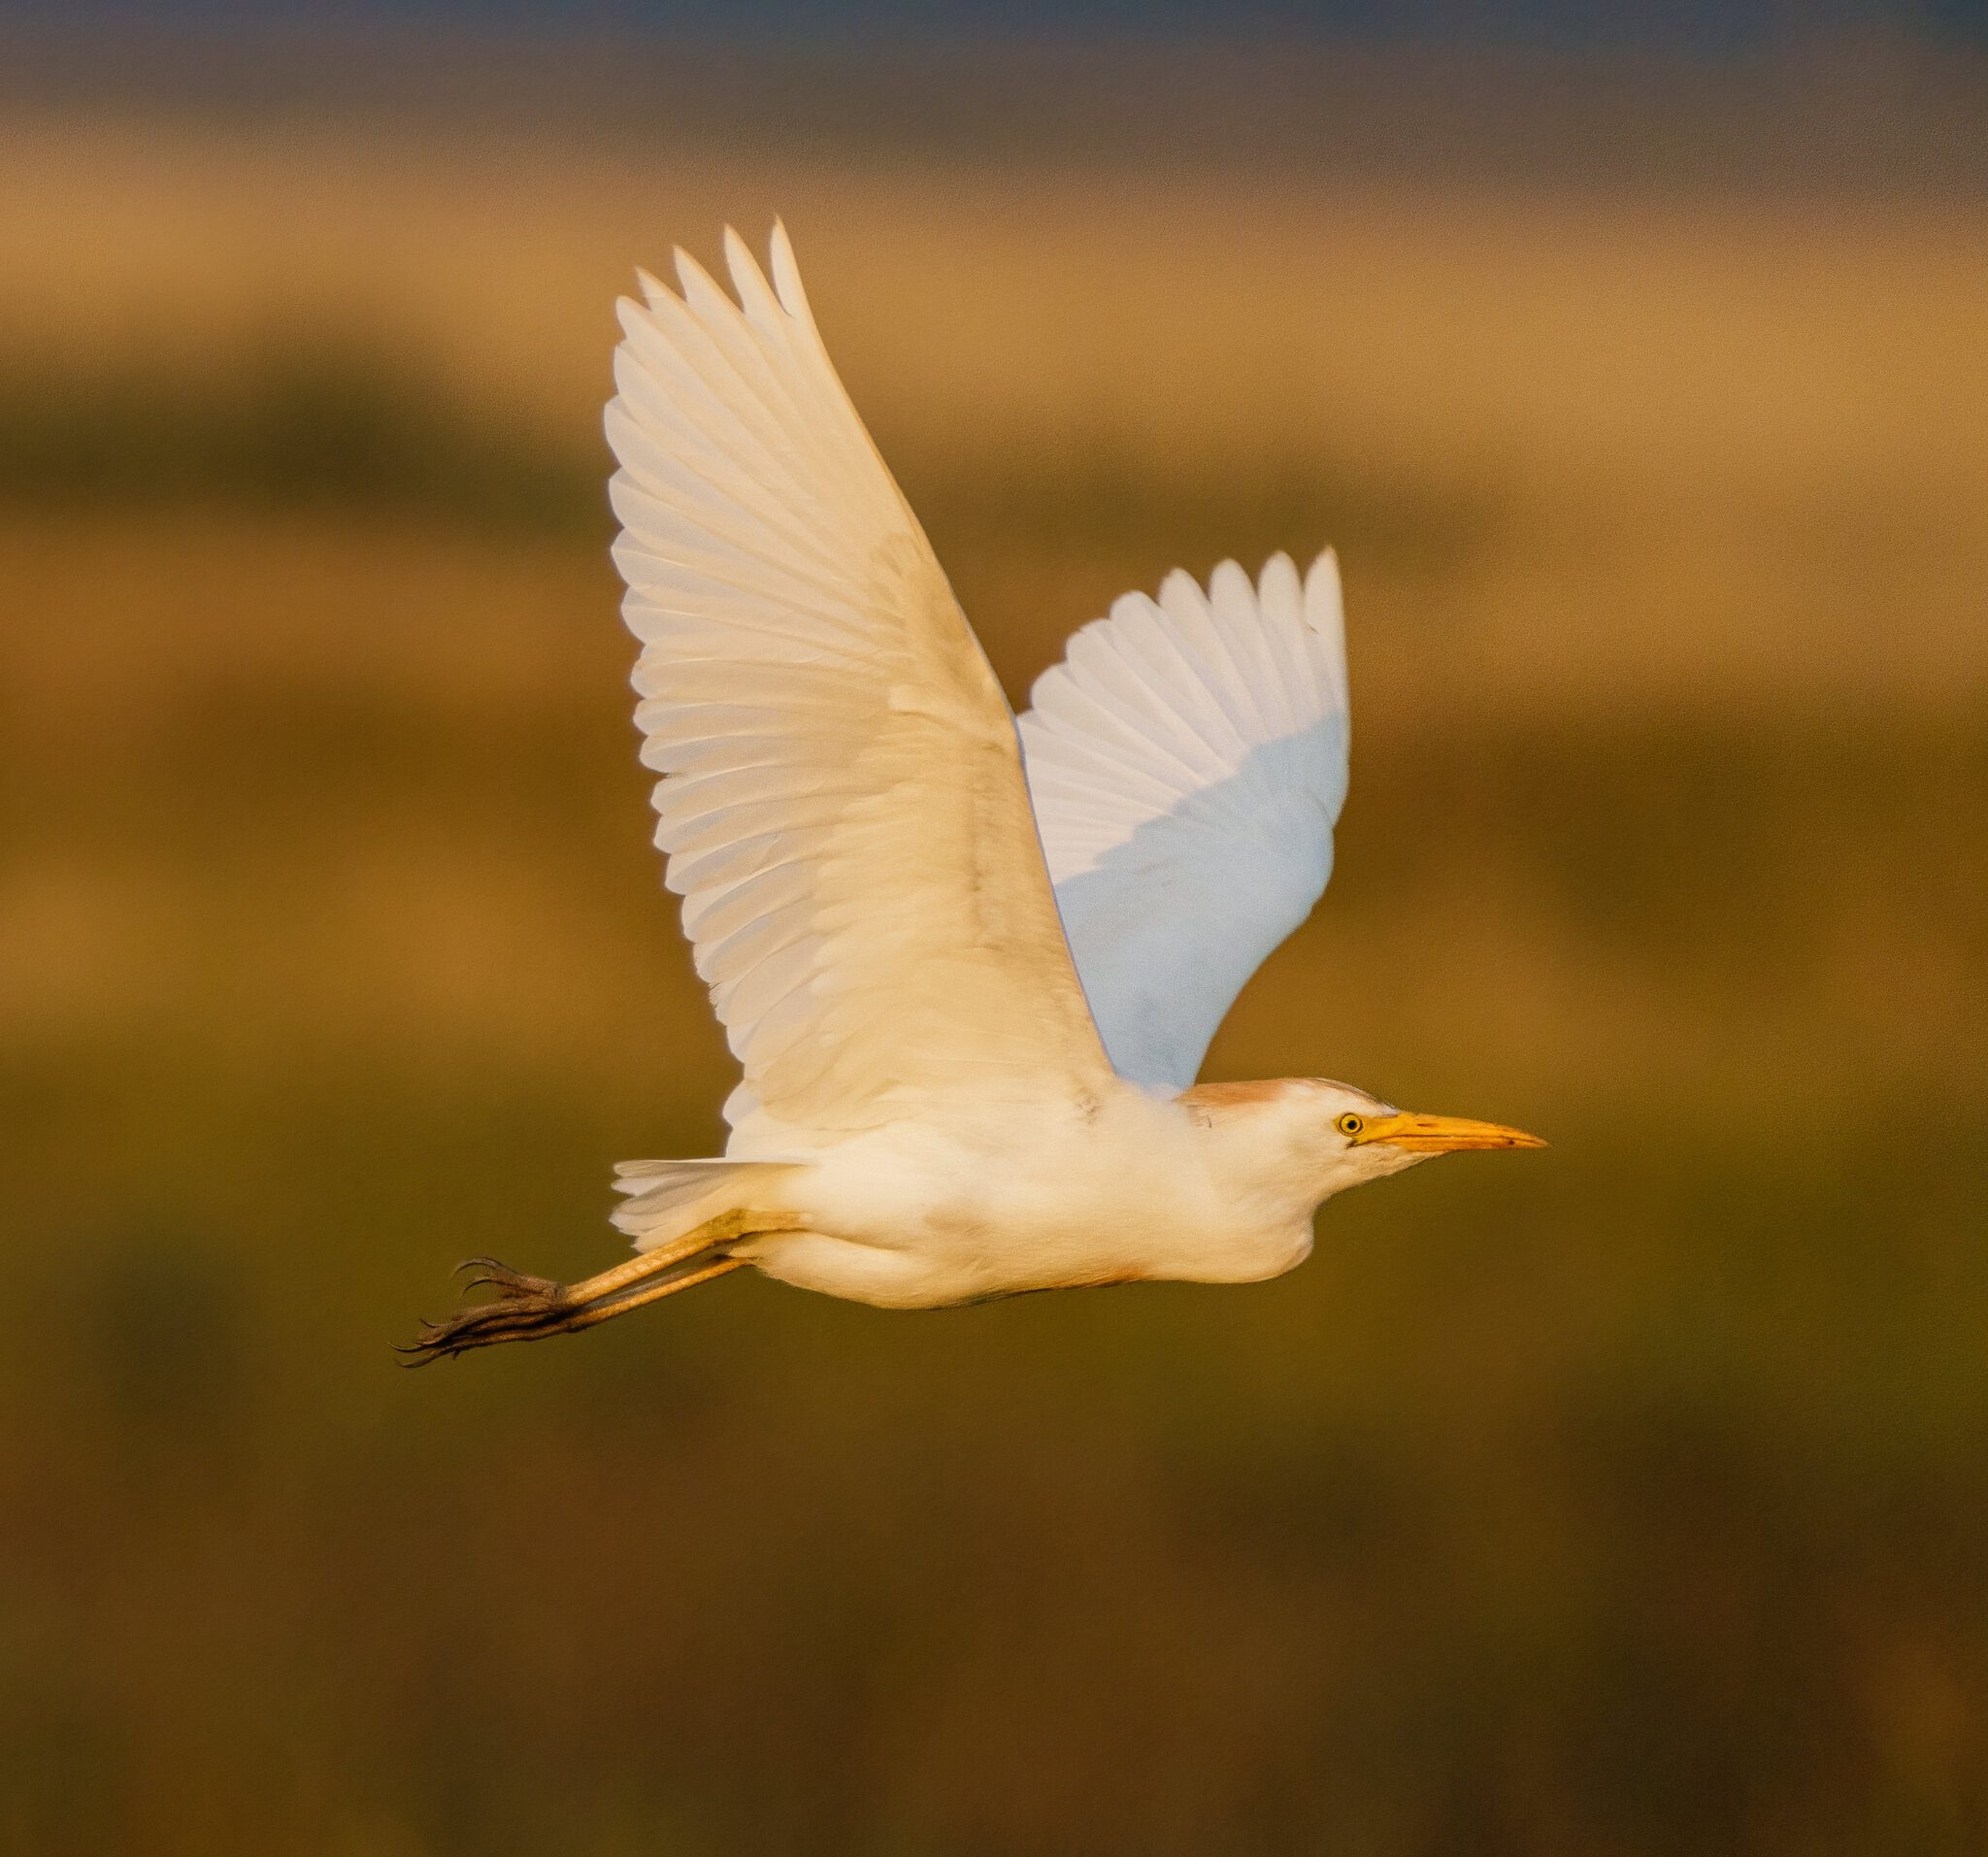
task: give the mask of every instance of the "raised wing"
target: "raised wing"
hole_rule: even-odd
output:
[[[839,382],[814,325],[783,230],[772,238],[772,284],[733,232],[725,240],[737,303],[679,251],[680,295],[643,277],[646,306],[625,300],[607,433],[621,467],[612,482],[626,621],[644,645],[635,674],[644,762],[663,775],[654,797],[669,886],[683,897],[683,924],[745,1078],[726,1114],[790,1132],[864,1129],[939,1095],[1001,1099],[1093,1087],[1110,1073],[1062,932],[1027,799],[1012,715],[919,527]]]
[[[1330,877],[1333,828],[1346,792],[1349,733],[1341,593],[1336,559],[1328,550],[1302,582],[1289,556],[1275,556],[1255,586],[1234,561],[1216,568],[1207,592],[1182,571],[1168,577],[1157,599],[1131,593],[1073,637],[1065,660],[1040,678],[1020,725],[1029,783],[1060,911],[1095,1020],[1116,1070],[1138,1082],[1177,1091],[1192,1085],[1214,1032],[1249,975],[1308,915]]]

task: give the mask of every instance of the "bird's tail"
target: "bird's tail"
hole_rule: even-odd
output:
[[[649,1250],[671,1243],[726,1210],[764,1210],[779,1206],[775,1177],[797,1173],[800,1163],[703,1158],[698,1159],[631,1161],[616,1166],[615,1190],[629,1197],[610,1215],[614,1226],[634,1240],[637,1250]]]

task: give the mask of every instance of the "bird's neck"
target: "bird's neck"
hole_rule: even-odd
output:
[[[1265,1220],[1307,1217],[1339,1187],[1329,1163],[1334,1149],[1308,1078],[1197,1085],[1178,1099],[1197,1128],[1210,1175],[1232,1205],[1253,1206]]]

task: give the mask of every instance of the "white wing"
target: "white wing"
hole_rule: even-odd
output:
[[[627,621],[644,646],[635,674],[644,763],[660,772],[657,835],[700,971],[746,1076],[726,1113],[797,1132],[875,1127],[938,1093],[998,1099],[1092,1088],[1110,1075],[1063,937],[1027,798],[1012,715],[920,529],[840,384],[812,320],[784,233],[774,232],[771,285],[735,233],[725,243],[738,304],[679,251],[680,296],[644,277],[646,306],[625,301],[606,432],[621,466],[612,484]]]
[[[1192,1085],[1214,1032],[1247,978],[1309,913],[1331,874],[1332,832],[1347,787],[1348,717],[1340,583],[1335,557],[1327,551],[1303,581],[1287,555],[1272,559],[1256,587],[1233,561],[1216,568],[1207,592],[1177,570],[1153,598],[1129,594],[1073,638],[1065,661],[1041,677],[1020,726],[1030,787],[1060,911],[1095,1019],[1116,1070],[1134,1080],[1177,1091]]]

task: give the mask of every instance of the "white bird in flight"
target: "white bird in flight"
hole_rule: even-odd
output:
[[[1347,776],[1348,713],[1339,571],[1328,551],[1304,576],[1280,553],[1252,581],[1230,560],[1203,587],[1181,571],[1079,630],[1015,718],[918,523],[841,384],[815,327],[784,229],[775,227],[769,278],[733,231],[725,245],[736,301],[679,250],[676,291],[641,274],[645,303],[623,300],[609,434],[626,622],[643,646],[633,678],[669,885],[744,1078],[723,1109],[731,1133],[724,1157],[631,1162],[616,1170],[632,1260],[569,1286],[475,1261],[493,1297],[424,1328],[416,1359],[583,1328],[749,1264],[781,1282],[881,1307],[930,1308],[1040,1289],[1143,1280],[1258,1281],[1291,1270],[1310,1252],[1313,1213],[1328,1197],[1447,1151],[1542,1146],[1512,1127],[1401,1111],[1357,1088],[1321,1078],[1195,1084],[1210,1038],[1250,973],[1307,915],[1325,886]]]

